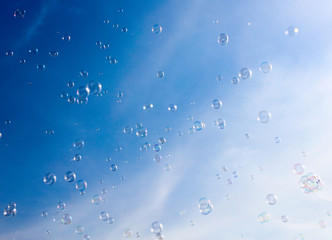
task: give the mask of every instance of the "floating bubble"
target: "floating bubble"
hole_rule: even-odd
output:
[[[117,98],[122,98],[124,95],[125,94],[121,91],[117,93]]]
[[[75,86],[73,85],[75,85],[73,81],[69,81],[67,84],[67,87],[71,88]]]
[[[116,11],[119,13],[123,13],[125,11],[121,8],[120,8]]]
[[[231,79],[231,83],[234,85],[238,84],[240,80],[238,77],[234,77]]]
[[[229,38],[227,34],[225,33],[223,33],[219,35],[218,38],[218,42],[220,45],[224,45],[228,44]]]
[[[162,144],[166,143],[166,139],[164,137],[160,137],[158,141],[159,141],[160,144]]]
[[[60,54],[56,51],[53,50],[49,52],[49,55],[52,57],[56,57]]]
[[[188,133],[190,134],[194,134],[196,132],[195,128],[191,127],[190,129],[189,127]]]
[[[7,217],[14,217],[16,215],[17,211],[16,207],[16,203],[12,202],[9,202],[5,208],[4,207],[3,215]]]
[[[79,154],[75,154],[74,158],[73,156],[73,161],[77,161],[77,162],[82,160],[82,156]]]
[[[57,205],[57,207],[58,209],[63,211],[64,209],[65,211],[66,205],[66,204],[62,202],[59,202]]]
[[[41,217],[47,217],[48,215],[48,214],[44,209],[41,213]]]
[[[86,97],[78,97],[77,99],[77,103],[80,104],[87,104],[88,102],[88,98]],[[97,95],[98,97],[98,94]]]
[[[154,157],[154,161],[156,162],[160,162],[162,160],[162,156],[161,156],[158,154],[157,153]]]
[[[216,80],[218,81],[222,81],[223,80],[223,76],[219,74],[218,76],[217,74]]]
[[[86,78],[88,77],[88,72],[85,70],[81,70],[79,74],[80,74],[81,77]]]
[[[264,73],[270,73],[268,72],[272,71],[272,65],[268,62],[264,62],[262,63],[261,64],[259,70]]]
[[[164,73],[163,71],[158,71],[157,74],[158,79],[159,78],[163,78],[165,74]]]
[[[35,55],[37,54],[39,50],[36,48],[31,48],[31,50],[30,48],[28,52],[30,53],[28,54]]]
[[[160,25],[156,24],[152,27],[152,32],[155,34],[160,34],[162,31],[162,27]]]
[[[216,120],[213,122],[213,124],[221,129],[224,129],[226,126],[226,121],[220,118]]]
[[[68,93],[61,93],[60,97],[63,99],[66,99],[64,100],[68,99],[69,95]]]
[[[25,59],[21,59],[20,62],[22,64],[24,64],[28,61]]]
[[[118,62],[118,60],[116,58],[112,57],[109,59],[109,62],[112,64],[117,64]]]
[[[49,230],[47,230],[46,233],[49,234],[52,232]]]
[[[128,32],[128,28],[124,27],[123,29],[122,27],[122,32]]]
[[[124,230],[123,236],[126,238],[131,238],[132,236],[132,231],[128,228]]]
[[[62,223],[66,225],[68,225],[72,222],[72,218],[69,214],[65,214],[62,216],[61,223]]]
[[[91,235],[85,234],[83,238],[85,240],[90,240],[90,236]]]
[[[262,213],[258,215],[258,222],[261,223],[265,223],[269,222],[270,219],[270,215],[266,212],[262,212]]]
[[[239,175],[237,171],[233,171],[232,174],[233,178],[238,178]]]
[[[152,110],[154,106],[153,104],[146,104],[145,105],[144,104],[142,108],[144,109],[142,110]]]
[[[116,164],[112,164],[110,167],[110,170],[113,171],[117,171],[117,167],[118,168]]]
[[[15,13],[13,14],[15,18],[24,18],[26,13],[26,10],[21,9],[17,9],[13,12]]]
[[[275,205],[277,203],[278,199],[276,195],[274,194],[268,194],[266,197],[266,202],[270,205]]]
[[[56,182],[56,178],[55,174],[48,172],[50,173],[45,174],[44,179],[43,177],[43,182],[48,185],[52,185]]]
[[[115,220],[114,219],[113,217],[108,217],[110,218],[106,221],[110,224],[113,224]]]
[[[217,99],[214,99],[212,102],[211,106],[213,107],[211,108],[217,109],[221,108],[222,104],[221,100]]]
[[[61,36],[61,40],[68,42],[71,40],[71,36],[67,34],[65,34]]]
[[[76,102],[76,98],[72,96],[69,96],[67,100],[69,103],[75,103]]]
[[[177,105],[173,104],[170,104],[168,108],[169,111],[174,112],[177,110]]]
[[[12,121],[10,120],[6,120],[4,123],[7,125],[12,124]]]
[[[87,187],[87,182],[83,180],[78,180],[76,184],[76,188],[82,195]]]
[[[103,23],[104,21],[104,24],[109,24],[110,22],[110,20],[108,19],[104,19]]]
[[[307,174],[303,176],[302,176],[299,182],[301,189],[304,193],[311,193],[316,192],[322,189],[323,185],[323,183],[319,176],[315,175],[315,174],[311,172]]]
[[[143,128],[139,128],[141,129],[137,129],[136,134],[138,137],[143,138],[147,136],[148,134],[148,133],[147,129]]]
[[[228,186],[229,184],[230,186],[233,182],[232,179],[228,178],[230,179],[227,179]]]
[[[46,69],[46,66],[43,64],[37,64],[36,68],[39,70],[41,70],[41,71]]]
[[[197,122],[194,122],[193,127],[195,130],[196,131],[200,131],[205,128],[205,124],[199,121],[195,121]]]
[[[150,231],[155,234],[160,233],[161,233],[163,229],[163,225],[159,222],[155,221],[157,222],[153,222],[151,225],[151,227]]]
[[[128,125],[124,127],[123,132],[126,134],[132,134],[133,132],[133,128]]]
[[[282,222],[286,223],[287,221],[288,223],[288,219],[287,216],[283,215],[281,218]]]
[[[74,182],[76,179],[76,175],[75,173],[71,171],[67,171],[65,174],[64,179],[65,181],[70,182]]]
[[[319,223],[320,228],[326,228],[327,226],[326,222],[324,220],[320,220]]]
[[[54,130],[50,129],[46,129],[48,130],[45,130],[45,134],[48,135],[53,135],[54,134]],[[1,139],[1,135],[0,137]]]
[[[252,74],[252,73],[251,69],[247,68],[242,68],[239,73],[238,75],[241,79],[246,80],[251,78]]]
[[[221,178],[221,174],[216,174],[216,179],[220,180]]]
[[[276,143],[280,143],[281,141],[282,140],[278,137],[276,137],[274,138],[275,142]]]
[[[199,202],[198,206],[201,214],[206,215],[207,215],[212,212],[213,208],[212,204],[211,204],[210,200],[204,197],[200,199]]]
[[[168,126],[165,128],[165,132],[169,132],[173,129],[169,126]]]
[[[292,37],[298,34],[299,30],[298,28],[291,26],[286,29],[288,30],[285,30],[284,34]]]
[[[84,98],[88,97],[90,93],[90,89],[85,86],[80,86],[77,90],[76,95],[77,93],[77,96],[81,98]]]
[[[157,144],[155,144],[153,148],[153,149],[155,152],[159,152],[161,149],[161,145]]]
[[[84,142],[82,139],[80,139],[76,140],[73,144],[73,147],[77,149],[82,149],[83,148],[85,143]]]
[[[114,149],[116,150],[114,151],[119,152],[123,150],[121,146],[119,146]]]
[[[102,85],[97,81],[91,81],[86,85],[86,89],[90,89],[89,90],[88,92],[93,95],[99,94],[102,90]]]
[[[268,123],[271,119],[271,113],[270,113],[267,111],[262,111],[258,113],[258,115],[257,120],[264,124]]]
[[[100,195],[96,194],[97,195],[94,195],[91,201],[94,205],[99,205],[102,201],[102,199]]]
[[[171,165],[169,164],[165,164],[164,167],[165,172],[166,171],[170,171],[171,169]]]
[[[99,216],[99,219],[103,221],[107,221],[109,218],[109,214],[107,212],[103,211],[102,211]]]
[[[178,131],[177,134],[178,136],[182,136],[186,133],[182,131]]]
[[[297,163],[295,164],[294,164],[293,168],[293,172],[296,174],[300,175],[304,173],[305,168],[304,165],[300,164],[302,163]]]
[[[79,225],[77,227],[76,225],[75,232],[76,233],[79,235],[82,235],[84,233],[84,229],[83,226]]]

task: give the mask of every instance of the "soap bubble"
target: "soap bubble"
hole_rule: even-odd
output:
[[[102,90],[102,85],[97,81],[91,81],[86,85],[86,89],[90,89],[89,90],[88,92],[93,95],[99,94]]]
[[[112,164],[110,168],[111,171],[116,171],[117,169],[117,165],[113,164]]]
[[[178,131],[177,134],[178,136],[182,136],[186,133],[182,131]]]
[[[262,213],[258,215],[258,222],[261,223],[265,223],[269,222],[270,219],[270,215],[266,212],[262,212]]]
[[[96,194],[97,195],[94,195],[91,201],[94,205],[99,205],[101,203],[102,199],[100,195]]]
[[[113,224],[115,220],[114,219],[113,217],[108,217],[110,218],[106,221],[110,224]]]
[[[109,214],[107,212],[103,211],[102,211],[99,216],[99,219],[103,221],[107,221],[109,218]]]
[[[87,182],[83,180],[78,180],[76,184],[76,188],[82,195],[87,187]]]
[[[124,230],[123,236],[127,238],[131,238],[132,236],[132,231],[128,228]]]
[[[70,94],[63,92],[65,93],[61,93],[60,97],[63,99],[68,99],[69,95]]]
[[[231,83],[235,85],[239,83],[240,79],[238,77],[234,77],[231,79]]]
[[[168,126],[165,128],[165,132],[169,132],[173,129],[169,126]]]
[[[138,137],[142,138],[146,137],[148,133],[147,129],[143,128],[139,129],[137,129],[136,134]]]
[[[157,222],[153,222],[151,225],[151,227],[150,231],[155,234],[160,233],[161,233],[163,229],[163,225],[159,222],[155,221]]]
[[[125,11],[121,8],[120,8],[116,11],[119,13],[123,13]]]
[[[283,215],[281,218],[282,222],[286,223],[287,221],[288,223],[288,219],[287,216]]]
[[[48,185],[52,185],[56,182],[56,178],[55,174],[48,172],[50,173],[45,174],[44,179],[43,177],[43,182]]]
[[[294,164],[293,168],[293,172],[296,174],[300,175],[304,173],[305,168],[304,165],[300,164],[302,163],[297,163],[295,164]]]
[[[229,39],[228,35],[225,33],[223,33],[219,35],[218,38],[218,43],[221,45],[226,45],[228,43]]]
[[[219,74],[218,76],[217,74],[216,80],[218,81],[222,81],[223,80],[223,76]]]
[[[226,126],[226,121],[220,118],[216,120],[213,122],[213,124],[221,129],[224,129]]]
[[[80,74],[81,77],[86,78],[88,77],[88,72],[85,70],[81,70],[79,74]]]
[[[65,181],[70,182],[74,182],[76,179],[76,175],[75,173],[71,171],[67,171],[65,174],[64,179]]]
[[[162,160],[162,156],[161,156],[158,154],[157,153],[154,157],[154,161],[156,162],[160,162]]]
[[[199,121],[195,121],[197,122],[194,122],[193,127],[196,131],[200,131],[205,128],[205,124]]]
[[[162,31],[162,27],[160,25],[156,24],[152,27],[152,32],[155,34],[160,34]]]
[[[61,223],[62,223],[66,225],[70,224],[72,222],[72,218],[69,214],[65,214],[62,216]]]
[[[66,207],[66,204],[64,202],[60,202],[57,204],[57,208],[60,210],[64,211]]]
[[[122,28],[122,32],[128,32],[128,28],[124,27]]]
[[[81,161],[82,157],[80,154],[75,154],[74,158],[73,156],[73,161]]]
[[[128,125],[124,127],[123,132],[126,134],[132,134],[133,132],[133,128]]]
[[[272,194],[268,194],[266,197],[266,202],[270,205],[274,205],[277,203],[277,199],[278,200],[276,195]]]
[[[269,73],[272,69],[272,65],[268,62],[265,62],[261,63],[259,70],[264,73]]]
[[[110,20],[108,19],[104,19],[104,23],[107,24],[111,23],[110,22]]]
[[[68,42],[71,40],[71,36],[67,34],[65,34],[61,36],[61,40]]]
[[[307,174],[303,176],[302,176],[299,182],[301,189],[304,193],[309,193],[316,192],[322,189],[323,185],[323,183],[319,176],[315,175],[315,174],[311,172]]]
[[[267,111],[262,111],[258,113],[258,115],[257,120],[264,124],[268,123],[271,119],[271,113],[270,113]]]
[[[211,104],[212,108],[217,109],[218,109],[222,106],[222,102],[220,100],[216,99],[215,98],[212,102],[212,106]]]
[[[276,143],[280,143],[281,141],[282,140],[278,137],[275,137],[274,139]]]
[[[16,215],[17,211],[16,207],[16,203],[13,202],[9,202],[6,207],[5,207],[3,212],[4,216],[10,217],[14,217]]]
[[[80,86],[77,90],[76,95],[77,93],[77,96],[81,98],[85,98],[89,96],[90,90],[90,89],[85,86]]]
[[[76,233],[80,235],[82,235],[84,233],[84,229],[83,226],[79,225],[77,227],[76,225],[75,232]]]
[[[47,217],[48,215],[48,214],[44,209],[41,213],[42,218],[43,217]]]
[[[157,74],[158,79],[159,78],[163,78],[164,76],[164,72],[162,71],[158,71]]]
[[[83,148],[85,143],[84,142],[82,139],[80,139],[76,140],[73,144],[73,147],[77,149],[82,149]]]
[[[157,144],[155,144],[153,148],[153,149],[155,152],[159,152],[161,149],[161,145]]]
[[[78,97],[77,100],[77,104],[87,104],[88,102],[88,98],[86,97]],[[97,95],[98,97],[98,94]]]
[[[171,169],[171,165],[169,164],[165,164],[164,167],[165,172],[166,171],[170,171]]]
[[[118,60],[116,58],[112,57],[109,59],[109,62],[112,64],[117,64],[118,62]]]
[[[143,105],[142,109],[143,107],[143,110],[149,110],[153,109],[154,105],[152,104],[147,104]]]
[[[45,130],[45,134],[48,135],[53,135],[54,134],[54,130],[50,129],[46,129],[48,130]],[[0,137],[1,139],[1,135],[0,133]]]
[[[135,126],[136,129],[142,129],[143,128],[143,124],[141,123],[137,123]]]
[[[155,240],[164,240],[164,236],[160,233],[157,233],[155,237]]]
[[[233,178],[238,178],[239,175],[237,171],[234,171],[232,172]]]
[[[239,73],[238,76],[242,79],[246,80],[251,78],[252,74],[252,73],[251,69],[247,68],[242,68]]]
[[[164,137],[160,137],[158,141],[159,141],[160,144],[162,144],[166,143],[166,139]]]
[[[291,26],[286,29],[288,30],[285,30],[284,34],[292,37],[298,34],[299,30],[298,28]]]
[[[83,238],[85,240],[90,240],[90,236],[91,235],[85,234]]]
[[[50,51],[49,54],[51,57],[56,57],[60,54],[56,51]]]
[[[36,48],[33,48],[29,49],[28,53],[29,51],[29,54],[33,55],[37,54],[39,50]]]
[[[174,112],[177,110],[177,105],[173,104],[170,104],[168,108],[169,111]]]
[[[43,64],[37,64],[36,68],[39,70],[41,70],[41,71],[46,69],[46,66]]]
[[[69,96],[67,100],[69,103],[75,103],[76,102],[76,98],[72,96]]]
[[[25,59],[21,59],[20,62],[22,64],[26,63],[28,61]]]
[[[15,18],[24,18],[26,13],[26,10],[18,9],[17,8],[14,12],[14,14],[13,14]]]
[[[320,220],[319,223],[320,228],[326,228],[327,226],[326,222],[324,220]]]
[[[198,206],[201,214],[206,215],[208,215],[213,209],[213,207],[209,199],[203,197],[203,198],[200,199],[199,202]]]
[[[75,85],[73,81],[69,81],[67,84],[68,87],[71,88],[75,86],[73,85]]]

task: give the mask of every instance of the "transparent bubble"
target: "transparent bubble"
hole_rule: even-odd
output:
[[[136,232],[136,238],[140,238],[140,233],[138,232]]]
[[[107,212],[103,211],[102,211],[99,216],[99,219],[103,221],[107,221],[109,218],[109,214]]]
[[[28,61],[25,59],[21,59],[20,62],[22,64],[24,64]]]
[[[76,102],[76,98],[72,96],[69,96],[67,100],[69,103],[75,103]]]
[[[182,136],[186,133],[182,131],[178,131],[177,134],[178,136]]]
[[[162,144],[166,143],[166,139],[164,137],[160,137],[158,141],[159,141],[160,144]]]
[[[213,208],[213,207],[209,199],[203,197],[203,198],[200,199],[198,205],[199,209],[201,214],[206,215],[207,215],[212,212]]]
[[[232,174],[233,178],[238,178],[239,175],[237,171],[233,171]]]
[[[81,77],[86,78],[88,77],[88,72],[85,70],[81,70],[79,74],[80,74]]]
[[[117,24],[113,24],[113,28],[118,28],[120,26]]]
[[[50,129],[46,129],[48,130],[45,130],[45,134],[48,135],[53,135],[54,134],[54,130]],[[0,137],[1,139],[1,135]]]
[[[67,171],[64,176],[64,180],[68,182],[74,182],[76,179],[76,175],[75,173],[71,171]]]
[[[162,160],[162,156],[158,154],[157,153],[154,157],[154,161],[156,162],[160,162]]]
[[[68,99],[69,95],[68,93],[61,93],[60,97],[63,99]]]
[[[86,97],[78,97],[77,100],[77,104],[87,104],[88,102],[88,98]]]
[[[77,93],[77,96],[81,98],[84,98],[88,97],[90,93],[90,89],[85,86],[80,86],[77,90],[76,95]]]
[[[138,137],[143,138],[147,136],[148,134],[148,133],[147,129],[143,128],[139,128],[141,129],[137,129],[136,134]]]
[[[295,164],[294,164],[293,168],[293,172],[296,174],[300,175],[304,173],[305,168],[304,165],[300,164],[302,163],[297,163]]]
[[[258,215],[258,222],[261,223],[265,223],[269,222],[270,219],[270,215],[266,212],[262,212],[262,213]]]
[[[121,91],[117,93],[117,98],[122,98],[124,95],[125,94]]]
[[[112,164],[110,167],[110,170],[113,171],[117,171],[117,167],[118,168],[116,164]]]
[[[28,52],[30,53],[28,54],[35,55],[37,54],[39,50],[36,48],[31,48],[31,50],[30,48]]]
[[[64,211],[66,207],[66,204],[63,202],[59,202],[57,205],[57,209]]]
[[[16,207],[16,203],[12,202],[9,202],[6,207],[5,207],[3,212],[4,216],[9,217],[14,217],[16,215],[17,211]]]
[[[159,222],[155,221],[157,222],[153,222],[151,225],[151,227],[150,231],[155,234],[160,233],[161,233],[163,229],[163,225]]]
[[[228,186],[229,184],[230,186],[233,182],[232,179],[228,178],[230,179],[227,179]]]
[[[163,78],[165,74],[164,73],[163,71],[158,71],[157,74],[158,79],[159,78]]]
[[[65,34],[61,36],[61,40],[68,42],[71,40],[71,36],[67,34]]]
[[[266,202],[270,205],[275,205],[277,203],[278,199],[276,195],[274,194],[268,194],[266,197]]]
[[[115,220],[114,219],[113,217],[108,217],[110,218],[106,221],[110,224],[113,224]]]
[[[288,30],[285,30],[284,34],[292,37],[298,34],[299,30],[298,28],[291,26],[286,29]]]
[[[251,78],[252,74],[252,73],[251,69],[247,68],[242,68],[239,73],[238,75],[241,79],[246,80]]]
[[[250,134],[248,133],[246,133],[245,136],[246,139],[249,139],[250,138]]]
[[[121,8],[120,8],[116,11],[119,13],[123,13],[125,11]]]
[[[231,83],[234,85],[238,84],[240,80],[238,77],[234,77],[231,79]]]
[[[288,223],[288,219],[287,216],[283,215],[281,218],[282,222],[286,223],[287,221]]]
[[[261,64],[259,70],[264,73],[270,73],[268,72],[272,71],[272,65],[268,62],[264,62],[262,63]]]
[[[320,228],[326,228],[327,226],[326,222],[324,220],[320,220],[319,223]]]
[[[172,167],[171,166],[170,164],[165,164],[164,167],[165,172],[166,171],[170,171]]]
[[[152,27],[152,32],[155,34],[160,34],[162,31],[162,27],[160,25],[156,24]]]
[[[276,143],[280,143],[281,141],[282,140],[278,137],[276,137],[274,138],[275,142]]]
[[[10,57],[13,56],[14,52],[13,54],[13,51],[7,50],[5,53],[5,55]]]
[[[126,134],[132,134],[133,132],[133,128],[128,125],[124,127],[123,132]]]
[[[141,123],[137,123],[135,126],[136,129],[142,129],[143,128],[143,124]]]
[[[216,174],[216,179],[220,180],[221,178],[221,174]]]
[[[46,66],[43,64],[37,64],[36,68],[39,70],[41,70],[41,71],[46,69]]]
[[[217,99],[214,99],[212,102],[211,106],[213,107],[211,108],[217,109],[221,108],[222,104],[221,100]]]
[[[304,193],[311,193],[316,192],[322,189],[323,187],[323,182],[320,178],[320,177],[311,172],[307,174],[303,176],[302,176],[299,182],[301,189]]]
[[[219,35],[218,38],[218,43],[221,45],[226,45],[228,43],[229,39],[228,35],[225,33],[223,33]]]
[[[173,129],[169,126],[168,126],[165,128],[165,132],[169,132]]]
[[[110,20],[108,19],[104,19],[104,21],[103,21],[105,24],[109,24],[110,22]]]
[[[55,174],[48,172],[50,173],[45,174],[44,179],[43,177],[43,182],[48,185],[52,185],[56,182],[56,178]]]
[[[85,234],[83,238],[85,240],[90,240],[90,236],[91,235]]]
[[[104,195],[107,194],[107,190],[106,189],[102,189],[101,193]]]
[[[53,50],[54,51],[50,51],[49,54],[51,57],[56,57],[60,54],[58,52]]]
[[[145,105],[144,104],[142,108],[144,109],[142,110],[152,110],[154,106],[153,104],[146,104]]]
[[[157,144],[155,144],[153,148],[153,149],[155,152],[159,152],[161,149],[161,145]]]
[[[190,220],[190,224],[191,226],[195,226],[196,225],[194,220]]]
[[[73,81],[69,81],[67,84],[68,87],[71,88],[75,86],[73,85],[75,85]]]
[[[85,143],[84,142],[82,139],[79,139],[74,142],[73,143],[73,147],[77,149],[82,149],[83,148]]]
[[[226,126],[226,121],[220,118],[216,120],[213,122],[214,125],[221,129],[224,129]]]
[[[119,146],[115,148],[115,151],[118,152],[122,151],[124,149],[120,146]]]
[[[41,213],[41,217],[47,217],[48,215],[48,214],[44,209]]]
[[[79,225],[77,227],[76,225],[75,232],[76,234],[81,235],[84,233],[84,229],[83,226]]]
[[[102,201],[102,199],[100,195],[96,194],[97,195],[94,195],[91,201],[94,205],[99,205]]]
[[[223,80],[223,76],[219,74],[218,76],[217,74],[216,80],[218,81],[222,81]]]
[[[205,128],[205,124],[199,121],[195,121],[197,122],[194,122],[193,127],[196,131],[200,131]]]
[[[128,228],[124,230],[123,235],[125,238],[131,238],[132,236],[132,231]]]
[[[17,9],[13,12],[15,13],[13,14],[15,18],[24,18],[26,13],[26,10],[21,9]]]
[[[13,122],[10,120],[6,120],[4,123],[7,125],[11,124]]]
[[[194,134],[196,132],[195,128],[191,127],[190,129],[189,127],[188,133],[190,134]]]
[[[118,62],[118,60],[116,58],[112,57],[109,59],[109,62],[112,64],[117,64]]]
[[[174,112],[177,110],[177,105],[173,104],[170,104],[168,108],[169,111]]]
[[[88,92],[93,95],[95,95],[101,92],[102,90],[102,85],[97,81],[91,81],[86,85],[86,89],[90,89],[89,90]]]
[[[83,193],[87,187],[87,182],[83,180],[78,180],[76,184],[76,189],[81,192]]]
[[[128,32],[128,28],[124,27],[123,29],[122,27],[122,32]]]
[[[72,218],[69,214],[65,214],[62,216],[61,223],[62,223],[66,225],[68,225],[72,222]]]
[[[81,161],[82,160],[82,156],[79,154],[75,154],[74,158],[73,156],[73,161]]]
[[[271,113],[270,113],[267,111],[262,111],[258,113],[258,115],[257,120],[264,124],[268,123],[271,119]]]

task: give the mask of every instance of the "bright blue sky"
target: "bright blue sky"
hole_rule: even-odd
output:
[[[0,217],[0,239],[83,239],[73,231],[80,224],[93,239],[123,238],[123,229],[130,228],[134,234],[139,231],[142,239],[155,239],[149,229],[153,221],[163,222],[165,239],[242,239],[299,239],[301,232],[309,239],[327,239],[331,234],[331,220],[325,212],[332,210],[332,180],[330,172],[331,98],[331,30],[332,21],[330,1],[230,1],[197,0],[185,1],[48,1],[8,1],[1,2],[1,8],[0,105],[0,157],[2,169],[0,180],[0,205],[3,209],[11,200],[17,204],[17,214],[14,218]],[[99,98],[90,95],[88,105],[70,104],[59,97],[62,91],[74,95],[77,88],[91,80],[98,80],[109,93]],[[303,194],[298,184],[300,177],[292,172],[292,166],[298,162],[304,163],[307,172],[315,172],[324,180],[324,188],[317,193]],[[159,164],[153,161],[154,151],[140,152],[139,147],[145,142],[156,143],[161,136],[167,139],[160,152],[164,159]],[[52,222],[58,201],[65,202],[73,220],[68,226]],[[70,170],[89,183],[85,195],[81,196],[75,188],[75,184],[64,182],[63,175]],[[134,126],[139,121],[148,129],[148,136],[143,139],[123,134],[124,125]],[[234,86],[229,82],[244,66],[253,70],[253,77]],[[209,197],[215,209],[207,216],[200,214],[197,205],[201,197]],[[91,202],[92,195],[100,193],[103,188],[107,189],[106,201],[95,207]],[[256,119],[260,110],[269,110],[273,119],[267,124],[261,124]],[[41,181],[46,172],[55,172],[58,181],[50,187]],[[196,120],[204,122],[207,128],[192,135],[187,132]],[[111,225],[98,220],[100,211],[107,211],[116,221]],[[265,203],[265,195],[275,193],[280,200],[274,207]],[[257,222],[257,215],[265,211],[272,215],[269,223],[261,224]],[[269,74],[260,73],[259,66],[266,60],[274,66]],[[219,33],[229,34],[229,44],[221,47],[217,42]],[[226,119],[226,128],[220,131],[212,122],[220,117]],[[290,25],[300,29],[295,37],[285,36],[284,32]],[[86,144],[82,150],[72,149],[72,142],[82,138]],[[13,13],[18,7],[27,11],[24,19],[13,18]],[[211,108],[212,99],[221,99],[224,105],[218,110]],[[160,35],[152,34],[151,27],[157,23],[164,29]],[[97,41],[110,44],[110,48],[101,51],[96,45]],[[154,106],[153,111],[144,112],[141,106],[151,102]],[[227,181],[236,170],[240,176],[229,186]],[[115,57],[119,62],[113,66],[106,61],[106,56]],[[77,152],[83,156],[80,162],[69,161]],[[88,70],[89,76],[85,79],[79,77],[80,70]],[[28,55],[29,48],[39,48],[38,55]],[[52,50],[59,51],[59,56],[53,59],[47,53]],[[71,36],[70,43],[60,40],[63,33]],[[121,103],[116,103],[118,91],[125,93]],[[40,63],[47,65],[45,71],[38,71],[35,66]],[[169,104],[177,104],[177,112],[167,111]],[[113,162],[118,165],[118,171],[112,172],[108,169]],[[161,69],[166,76],[160,80],[155,74]],[[56,133],[51,136],[45,134],[45,129],[53,129]],[[73,90],[66,87],[69,81],[76,82]],[[317,224],[322,219],[328,226],[323,229]],[[168,172],[163,169],[166,162],[173,167]],[[5,55],[7,49],[15,52],[11,58]],[[221,83],[215,79],[219,73],[225,78]],[[49,215],[46,219],[39,215],[45,209]],[[281,221],[282,214],[290,219],[286,224]],[[172,132],[165,132],[165,126],[172,126]],[[281,137],[281,143],[275,144],[275,136]],[[229,172],[222,172],[221,166],[228,166]],[[185,136],[177,136],[178,131],[186,132]],[[121,32],[122,27],[128,27],[128,33]],[[18,63],[21,58],[28,60],[25,64]],[[120,152],[114,151],[119,145],[124,149]],[[112,158],[111,164],[104,161],[108,157]],[[5,120],[11,120],[13,124],[5,125]],[[194,121],[187,121],[188,116],[193,116]],[[118,29],[113,28],[112,24],[120,24]],[[190,220],[195,220],[195,226],[191,226]],[[219,172],[221,180],[215,178]],[[247,132],[251,138],[244,138]],[[110,23],[104,24],[106,18]]]

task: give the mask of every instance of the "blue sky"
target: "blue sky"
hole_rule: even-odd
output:
[[[1,41],[0,122],[0,158],[2,166],[0,181],[0,206],[4,208],[11,200],[17,204],[17,215],[12,218],[0,216],[0,239],[83,239],[73,231],[81,224],[92,239],[126,238],[122,234],[128,227],[133,233],[133,239],[139,231],[141,239],[155,239],[149,228],[152,222],[159,221],[164,225],[164,239],[271,239],[299,239],[302,233],[306,239],[325,239],[331,236],[331,220],[326,212],[331,210],[332,195],[330,169],[331,103],[331,47],[329,30],[332,22],[330,1],[294,1],[239,1],[235,2],[194,0],[188,1],[56,1],[6,1],[1,4],[2,37]],[[109,93],[101,97],[91,96],[87,105],[71,104],[59,97],[63,91],[75,96],[76,89],[92,80],[98,80]],[[307,172],[315,172],[325,182],[322,191],[309,194],[302,193],[298,183],[300,176],[292,173],[292,167],[297,162],[304,163]],[[153,162],[154,153],[152,149],[142,153],[138,148],[147,141],[153,146],[161,136],[167,140],[159,154],[163,157],[160,163]],[[77,180],[84,179],[89,184],[85,195],[80,195],[73,183],[64,182],[63,175],[70,170],[77,174]],[[135,126],[140,121],[148,131],[148,136],[142,139],[135,136],[122,134],[125,125]],[[53,222],[59,200],[68,206],[57,218],[67,212],[72,216],[72,223],[68,225]],[[208,216],[201,215],[197,206],[200,197],[209,198],[215,208]],[[230,81],[245,66],[253,71],[252,78],[233,86]],[[268,124],[262,124],[255,119],[261,110],[271,111],[272,119]],[[101,194],[101,189],[107,189],[106,201],[97,206],[91,204],[92,195]],[[55,173],[58,181],[50,187],[41,181],[47,172]],[[116,220],[112,225],[99,220],[98,216],[101,211],[107,211]],[[194,134],[187,133],[195,121],[205,122],[206,128]],[[279,200],[275,206],[268,205],[264,199],[268,193],[276,194]],[[271,62],[273,70],[267,74],[260,73],[259,66],[265,61]],[[271,215],[270,222],[262,224],[257,222],[257,216],[265,211]],[[229,34],[229,44],[221,47],[216,41],[221,33]],[[295,37],[285,36],[284,32],[290,25],[300,29]],[[220,131],[212,122],[220,117],[226,120],[226,128]],[[13,18],[16,8],[26,9],[26,16],[22,19]],[[84,139],[84,149],[73,149],[72,144],[76,139]],[[213,99],[219,99],[224,103],[221,109],[216,110],[211,107]],[[160,35],[152,34],[151,27],[158,23],[163,29]],[[108,49],[99,49],[96,45],[97,40],[111,45]],[[150,111],[142,111],[142,105],[152,103],[155,107]],[[115,57],[119,62],[113,65],[106,61],[106,56]],[[166,110],[170,104],[176,104],[178,109],[175,113]],[[80,162],[70,161],[76,153],[83,155]],[[28,55],[29,48],[39,48],[38,55]],[[70,43],[60,40],[64,33],[71,36]],[[86,80],[78,75],[81,70],[89,71]],[[113,162],[118,166],[118,171],[112,172],[108,169]],[[54,50],[59,52],[59,57],[51,58],[48,53]],[[46,64],[43,72],[35,69],[38,63]],[[166,76],[160,80],[155,74],[161,69]],[[117,95],[121,90],[124,95],[121,103],[117,103]],[[71,89],[66,86],[69,81],[75,81],[75,87]],[[49,216],[43,219],[39,214],[45,209]],[[5,55],[7,49],[15,52],[11,58]],[[46,129],[54,129],[54,135],[45,135]],[[327,228],[319,228],[321,219],[327,224]],[[220,74],[225,78],[220,83],[215,78]],[[285,224],[281,220],[283,214],[290,220]],[[170,171],[163,170],[166,163],[172,166]],[[281,137],[281,143],[275,143],[274,137]],[[236,179],[232,177],[233,170],[240,175]],[[18,63],[21,58],[28,60],[25,64]],[[164,132],[167,126],[172,128],[172,132]],[[120,30],[124,27],[129,28],[126,34]],[[234,182],[230,185],[226,182],[229,177]],[[221,171],[224,165],[228,168],[228,172]],[[104,24],[104,19],[110,19],[110,24]],[[186,132],[183,136],[178,136],[178,131]],[[108,157],[112,158],[110,164],[104,160]],[[121,146],[123,150],[118,153],[115,149]],[[119,24],[119,29],[113,28],[112,24]],[[246,133],[251,134],[249,139],[244,138]],[[13,124],[4,124],[10,119]],[[215,177],[219,172],[221,179]]]

